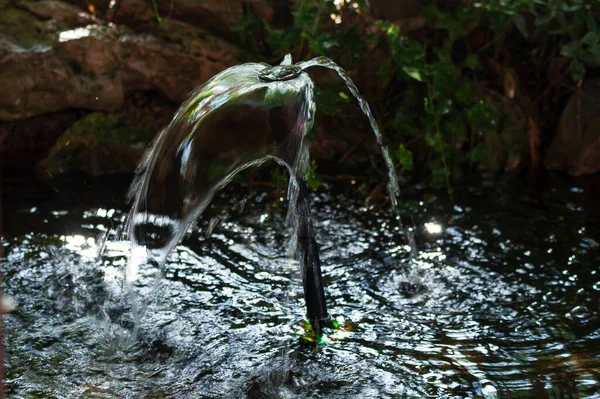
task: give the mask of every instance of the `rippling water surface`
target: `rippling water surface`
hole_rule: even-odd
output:
[[[123,271],[129,249],[116,232],[126,215],[121,186],[113,181],[98,188],[59,188],[60,194],[23,194],[26,190],[16,187],[5,194],[2,257],[5,291],[17,302],[15,311],[5,317],[9,397],[156,398],[463,398],[599,398],[600,386],[600,220],[587,191],[575,186],[533,194],[484,183],[477,188],[461,189],[454,200],[422,190],[403,200],[404,223],[414,226],[418,251],[414,258],[386,205],[368,206],[363,200],[322,190],[314,195],[313,210],[321,249],[328,305],[338,328],[330,328],[317,346],[309,342],[313,337],[302,319],[304,309],[298,264],[284,256],[287,240],[285,194],[254,188],[242,201],[241,189],[226,191],[209,212],[223,219],[209,238],[202,233],[206,220],[175,250],[156,289],[155,268],[145,266],[133,294],[123,287]],[[109,235],[102,256],[95,257],[104,235]]]

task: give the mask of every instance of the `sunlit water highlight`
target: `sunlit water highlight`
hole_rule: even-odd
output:
[[[13,237],[4,241],[3,267],[6,291],[17,301],[16,311],[6,316],[8,388],[10,398],[52,397],[305,398],[384,398],[463,397],[594,398],[600,389],[599,236],[598,214],[585,211],[572,200],[582,193],[567,192],[560,201],[550,197],[532,198],[490,188],[467,190],[451,204],[439,199],[407,202],[402,210],[414,216],[420,252],[411,261],[407,245],[389,212],[340,195],[315,195],[314,213],[322,249],[324,275],[331,316],[344,328],[326,331],[327,340],[315,350],[301,337],[308,334],[302,320],[303,302],[297,263],[284,257],[288,234],[285,227],[286,203],[268,193],[254,191],[240,211],[239,193],[224,192],[212,213],[223,220],[209,239],[197,231],[177,247],[168,261],[162,286],[141,320],[136,339],[132,340],[133,316],[122,272],[127,260],[129,245],[112,235],[100,260],[93,257],[103,233],[125,220],[123,207],[35,202],[35,208],[20,199],[6,205],[6,232]],[[146,264],[141,266],[136,288],[142,297],[154,288],[156,268]]]

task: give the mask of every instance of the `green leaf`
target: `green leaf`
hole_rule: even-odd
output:
[[[286,181],[286,176],[282,168],[277,168],[271,171],[271,182],[274,186],[279,187],[281,187],[285,185]]]
[[[600,45],[596,45],[594,46],[593,46],[587,51],[581,55],[579,59],[589,65],[595,67],[600,66]]]
[[[582,42],[589,45],[593,45],[598,44],[599,40],[599,37],[597,33],[595,32],[588,32],[584,37],[582,40]]]
[[[566,30],[569,26],[569,23],[563,10],[559,10],[555,17],[556,17],[556,19],[559,23],[560,27]]]
[[[413,156],[412,152],[406,149],[403,144],[400,144],[398,148],[395,153],[396,158],[400,163],[403,169],[407,171],[412,171],[413,169]]]
[[[587,16],[587,30],[590,32],[598,32],[598,28],[594,17],[592,13],[588,11]]]
[[[592,66],[596,67],[600,66],[600,45],[598,45],[591,47],[588,53],[589,53],[592,58],[592,60],[588,63]]]
[[[482,143],[477,143],[474,148],[470,151],[469,156],[472,161],[480,163],[486,163],[489,158],[490,152],[490,148],[486,145]]]
[[[535,0],[528,0],[528,6],[529,10],[528,11],[532,14],[537,16],[536,5],[534,1]]]
[[[346,102],[340,94],[339,86],[335,85],[323,85],[320,87],[315,87],[314,91],[315,99],[317,103],[321,112],[325,115],[335,115],[339,116],[342,112],[342,101]]]
[[[429,161],[428,165],[431,173],[431,179],[430,183],[431,187],[435,188],[440,189],[446,186],[446,179],[448,172],[444,166],[441,160],[437,159]],[[447,188],[450,192],[451,189],[448,186]]]
[[[316,174],[317,164],[315,160],[312,160],[310,166],[310,167],[307,178],[307,184],[311,189],[316,190],[322,185],[322,182],[317,178]]]
[[[529,38],[529,35],[526,22],[522,14],[518,13],[514,15],[513,20],[514,23],[517,28],[525,38]]]
[[[568,4],[568,2],[563,2],[561,7],[563,11],[570,13],[582,10],[583,8],[583,4],[576,4],[578,3],[572,4]]]
[[[560,54],[566,57],[571,58],[575,58],[579,52],[580,50],[580,44],[577,42],[571,42],[561,47]]]
[[[450,137],[455,140],[460,142],[464,141],[466,137],[465,128],[465,124],[462,117],[453,117],[455,118],[450,117],[449,119],[445,120],[442,126],[446,137]]]
[[[454,98],[458,104],[464,104],[464,105],[472,103],[473,99],[473,91],[469,81],[457,81],[456,87],[454,93]]]
[[[569,69],[572,77],[574,81],[577,81],[581,79],[585,74],[585,68],[578,60],[574,59],[571,63]]]
[[[231,30],[234,32],[238,32],[242,33],[250,31],[254,31],[258,29],[260,22],[253,14],[247,14],[242,17],[239,21],[231,26]]]
[[[411,78],[421,82],[426,81],[425,60],[425,54],[424,49],[421,43],[416,41],[409,41],[395,42],[392,48],[392,51],[394,59],[404,73]]]
[[[548,24],[553,18],[553,16],[549,14],[540,14],[542,15],[538,15],[535,20],[534,25],[538,26],[542,26]]]
[[[487,103],[481,100],[480,100],[468,109],[467,110],[467,120],[472,129],[478,131],[484,127],[489,125],[491,120],[493,119],[492,114],[492,110],[491,106]]]
[[[435,133],[431,135],[427,135],[425,139],[426,143],[437,152],[439,153],[443,152],[444,146],[443,139],[440,133],[438,132]]]
[[[408,76],[420,82],[424,82],[426,77],[424,69],[413,67],[403,66],[402,69]]]
[[[467,68],[475,70],[475,69],[479,69],[480,65],[479,59],[477,55],[472,53],[468,54],[464,62],[464,66]]]

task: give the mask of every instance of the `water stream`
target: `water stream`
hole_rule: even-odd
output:
[[[16,310],[5,317],[9,398],[142,398],[351,398],[515,398],[597,398],[600,387],[600,217],[595,203],[599,192],[577,186],[531,191],[517,183],[483,182],[456,188],[454,202],[435,192],[423,190],[403,195],[400,211],[414,216],[419,252],[412,258],[394,218],[385,207],[365,204],[355,191],[327,187],[314,195],[314,222],[317,228],[330,313],[341,328],[328,330],[317,351],[309,344],[310,334],[303,322],[303,296],[297,263],[285,256],[290,231],[286,229],[287,199],[284,191],[242,188],[238,182],[219,192],[204,217],[167,260],[159,296],[149,305],[135,341],[130,340],[133,318],[122,271],[127,262],[129,244],[113,232],[101,259],[96,258],[98,241],[108,229],[122,225],[129,208],[121,201],[128,182],[108,180],[99,185],[76,187],[73,179],[50,191],[35,191],[18,185],[4,193],[3,267],[5,289],[17,302]],[[153,290],[157,265],[143,264],[135,287],[142,295]],[[213,216],[222,220],[209,238],[202,233]]]
[[[131,254],[126,268],[126,281],[132,285],[137,280],[140,268],[145,263],[152,262],[162,268],[174,248],[197,221],[219,190],[223,189],[241,171],[272,159],[287,169],[290,177],[288,193],[289,206],[288,219],[292,226],[290,252],[299,254],[308,319],[318,328],[329,322],[320,267],[319,253],[311,218],[310,200],[306,180],[310,166],[307,135],[312,128],[316,106],[313,96],[313,82],[303,70],[316,65],[335,70],[358,101],[361,109],[368,118],[382,153],[389,176],[388,191],[393,211],[397,212],[398,183],[394,166],[376,121],[368,105],[347,73],[329,58],[322,57],[292,65],[291,55],[287,55],[280,65],[272,66],[261,63],[248,63],[226,69],[196,89],[179,109],[170,124],[162,130],[140,164],[129,194],[133,206],[127,221],[126,234],[132,244]],[[146,305],[141,303],[134,311],[138,320],[143,317]],[[411,248],[416,249],[412,235],[408,235]]]

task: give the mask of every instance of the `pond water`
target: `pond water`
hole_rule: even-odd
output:
[[[127,181],[112,179],[91,185],[76,183],[58,185],[53,192],[32,190],[20,184],[4,191],[4,234],[1,257],[5,290],[16,302],[16,310],[5,316],[7,351],[7,389],[9,398],[443,398],[600,398],[600,220],[593,191],[575,186],[530,191],[512,183],[479,182],[475,188],[459,187],[453,201],[443,194],[419,189],[401,201],[405,224],[414,226],[418,253],[413,257],[387,205],[367,205],[357,193],[347,195],[329,187],[314,194],[313,205],[329,309],[337,327],[327,329],[318,346],[310,342],[313,336],[303,321],[304,304],[298,264],[284,256],[289,233],[285,226],[286,204],[283,190],[231,188],[223,192],[208,212],[223,219],[209,238],[200,232],[207,220],[178,246],[166,265],[165,277],[156,289],[155,269],[146,265],[132,295],[123,285],[123,268],[127,260],[127,243],[118,239],[115,229],[122,224],[128,209],[122,202]],[[109,234],[102,256],[95,257],[102,235]]]

